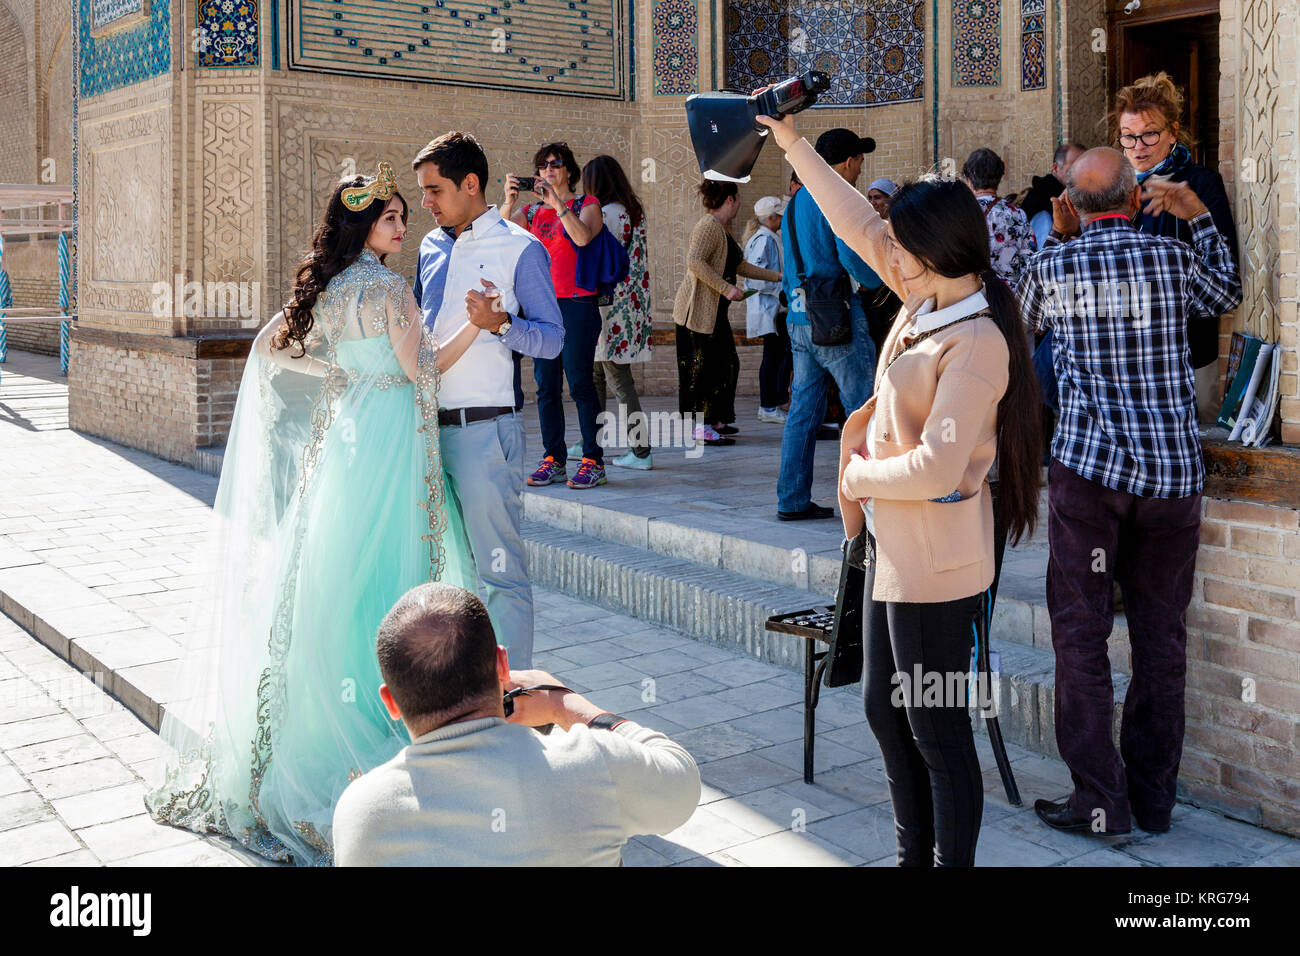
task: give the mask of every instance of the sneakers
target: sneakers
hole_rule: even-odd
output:
[[[535,472],[527,478],[527,484],[531,486],[544,486],[557,482],[565,480],[566,474],[566,466],[557,464],[552,456],[547,455],[541,462]]]
[[[617,458],[610,459],[608,463],[612,466],[642,470],[651,470],[653,466],[652,461],[652,455],[649,454],[642,458],[637,456],[634,451],[629,450],[628,452]]]
[[[783,424],[785,423],[787,416],[785,412],[779,408],[768,408],[760,407],[758,411],[758,420],[761,422]]]
[[[696,443],[713,446],[727,446],[735,444],[735,439],[722,436],[709,425],[697,425],[692,433]]]
[[[568,458],[575,460],[581,459],[583,449],[582,442],[579,441],[567,447],[566,452]]]
[[[607,480],[603,466],[596,463],[593,459],[583,458],[580,466],[575,476],[567,481],[568,487],[576,489],[586,489],[605,484]]]

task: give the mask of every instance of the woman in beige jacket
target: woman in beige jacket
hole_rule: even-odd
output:
[[[729,424],[735,421],[734,401],[739,372],[739,362],[727,313],[730,303],[744,298],[744,294],[735,284],[738,276],[779,282],[781,274],[745,262],[740,248],[728,231],[740,207],[736,184],[704,180],[698,189],[706,212],[693,228],[687,251],[687,271],[677,291],[673,309],[679,374],[679,412],[698,421],[694,434],[695,441],[711,445],[733,445],[735,440],[722,436],[738,431]]]
[[[882,220],[867,200],[822,161],[788,118],[778,122],[761,117],[840,238],[866,261],[904,302],[885,341],[877,367],[875,394],[847,420],[841,437],[840,502],[846,534],[852,539],[866,527],[868,560],[864,625],[864,700],[868,721],[881,746],[895,814],[899,865],[973,865],[983,803],[982,782],[967,707],[967,680],[976,618],[994,576],[994,521],[987,476],[996,456],[1000,464],[1000,513],[1013,541],[1032,531],[1037,514],[1040,446],[1037,386],[1014,295],[992,270],[986,227],[979,205],[964,184],[933,179],[907,184],[890,198],[888,221]]]

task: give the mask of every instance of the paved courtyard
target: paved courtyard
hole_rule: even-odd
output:
[[[216,478],[66,429],[66,400],[54,360],[13,352],[0,370],[0,602],[7,616],[0,623],[0,865],[258,865],[264,862],[226,841],[156,826],[143,812],[144,784],[165,753],[152,729],[167,694],[189,603],[204,580],[200,559]],[[893,825],[880,755],[865,721],[856,687],[826,692],[818,709],[817,776],[813,786],[802,783],[802,680],[792,672],[548,590],[538,591],[537,663],[602,705],[669,734],[688,748],[700,763],[704,786],[700,807],[686,825],[664,837],[637,837],[624,850],[627,865],[893,865]],[[1110,838],[1055,833],[1039,824],[1030,807],[1037,797],[1061,798],[1070,788],[1063,764],[1013,746],[1010,750],[1025,806],[1008,806],[987,743],[978,738],[986,801],[976,864],[988,866],[1300,865],[1300,841],[1179,804],[1171,833]]]

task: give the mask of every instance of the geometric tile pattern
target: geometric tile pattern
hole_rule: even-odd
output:
[[[651,11],[652,27],[653,95],[688,95],[698,92],[698,49],[697,44],[698,18],[695,0],[655,0]]]
[[[854,4],[822,0],[729,0],[726,11],[726,83],[731,89],[750,90],[780,76],[816,68],[831,75],[831,88],[817,100],[819,105],[879,105],[920,100],[923,91],[924,29],[924,3],[920,0],[867,0]]]
[[[195,21],[197,25],[195,40],[197,66],[207,68],[236,67],[255,67],[259,64],[258,19],[258,0],[197,0]]]
[[[623,96],[624,76],[621,45],[623,4],[614,0],[369,0],[364,4],[339,0],[289,0],[290,68],[492,88],[614,98]]]
[[[99,31],[121,20],[136,17],[143,19],[147,14],[148,7],[147,0],[92,0],[92,30]]]
[[[92,96],[113,90],[170,71],[170,0],[152,0],[148,5],[148,19],[136,26],[98,36],[92,34],[93,21],[92,0],[79,0],[80,76],[81,96]]]
[[[1046,88],[1045,35],[1046,0],[1021,0],[1021,91],[1037,90]]]
[[[952,7],[952,45],[953,65],[952,86],[959,87],[1001,86],[1001,37],[1000,0],[954,0]]]

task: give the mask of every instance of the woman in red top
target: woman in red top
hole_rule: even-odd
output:
[[[602,450],[597,441],[599,407],[593,377],[594,355],[601,328],[597,290],[579,288],[576,283],[578,248],[591,242],[603,228],[601,206],[594,196],[577,197],[573,189],[582,175],[573,153],[566,143],[551,143],[540,148],[533,158],[537,176],[535,191],[543,201],[515,210],[519,189],[517,177],[508,174],[502,214],[538,237],[550,253],[552,279],[566,330],[561,356],[553,359],[534,358],[534,371],[544,452],[538,468],[527,480],[530,485],[545,485],[565,479],[567,459],[562,389],[565,376],[577,408],[582,440],[582,462],[576,474],[567,481],[569,487],[583,489],[606,483]]]

